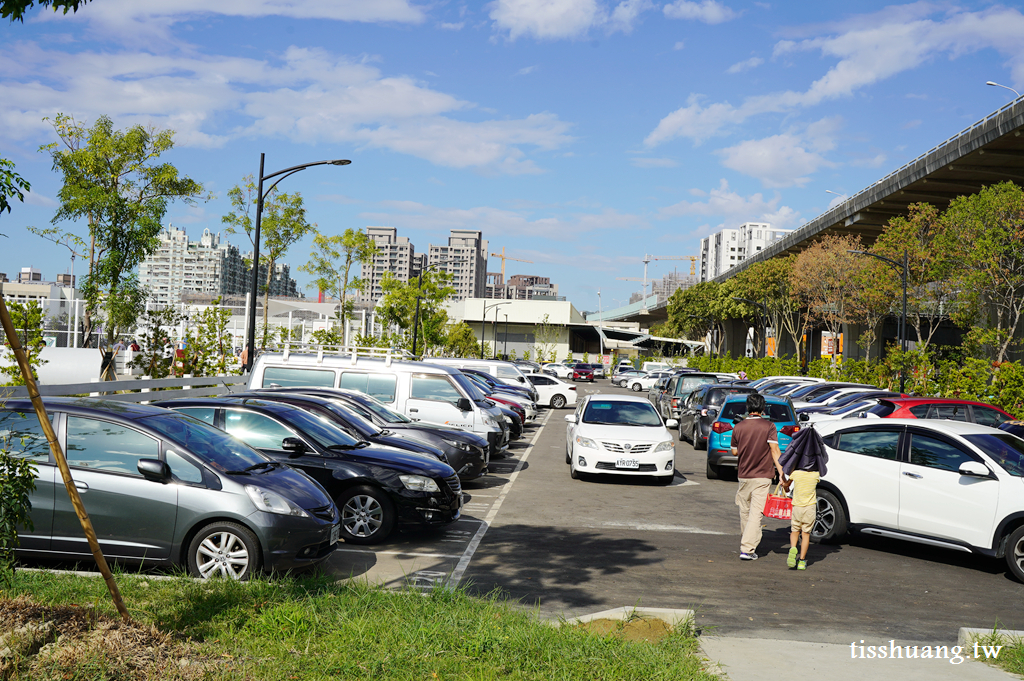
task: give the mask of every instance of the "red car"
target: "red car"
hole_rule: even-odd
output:
[[[1013,420],[1013,417],[997,407],[979,402],[958,399],[926,397],[880,399],[877,405],[867,410],[873,416],[885,418],[905,418],[938,419],[969,422],[995,428],[1004,422]]]
[[[572,377],[573,381],[583,380],[593,382],[595,381],[594,370],[585,364],[578,364],[573,367],[573,373]]]

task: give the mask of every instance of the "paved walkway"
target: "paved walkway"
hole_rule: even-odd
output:
[[[1005,681],[1018,678],[999,669],[973,659],[973,648],[968,647],[960,653],[969,658],[954,664],[955,659],[952,652],[948,652],[948,659],[859,659],[861,642],[857,641],[857,658],[851,659],[851,645],[753,638],[701,636],[701,646],[708,659],[719,664],[720,670],[732,681],[777,681],[784,678],[823,679],[831,681],[861,681],[874,678],[897,678],[901,681]],[[864,645],[885,645],[887,656],[891,644],[887,641],[866,641]],[[924,646],[918,645],[919,654]]]

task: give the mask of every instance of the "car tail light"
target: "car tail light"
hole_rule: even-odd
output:
[[[791,436],[795,433],[800,430],[800,427],[795,425],[790,425],[782,427],[780,432],[784,435]]]
[[[702,417],[706,417],[708,414],[708,410],[706,409],[701,409],[701,415]]]
[[[671,407],[674,408],[678,408],[678,398],[672,398],[671,403]]]
[[[575,386],[569,386],[568,389],[572,391],[576,391],[577,389],[577,387]]]
[[[715,421],[712,425],[712,430],[717,433],[722,433],[727,432],[733,429],[732,425],[726,422],[720,421]]]

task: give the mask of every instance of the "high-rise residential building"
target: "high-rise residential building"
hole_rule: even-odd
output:
[[[220,235],[205,229],[199,241],[189,241],[185,229],[169,226],[158,235],[159,246],[154,253],[146,257],[139,266],[139,279],[141,284],[150,290],[150,300],[161,305],[178,303],[182,292],[207,293],[219,295],[244,294],[248,289],[245,265],[237,248],[221,241]]]
[[[649,281],[651,287],[647,295],[656,295],[659,302],[668,300],[675,291],[679,289],[686,289],[698,282],[696,277],[681,272],[676,271],[667,273],[661,278]],[[629,300],[630,304],[639,302],[644,299],[644,293],[637,292],[632,294]]]
[[[274,297],[298,298],[305,296],[298,291],[297,282],[290,275],[290,265],[283,263],[275,263],[273,273],[269,283],[269,296]],[[240,290],[230,292],[244,294],[251,289],[252,268],[246,268],[244,285]],[[267,270],[266,265],[261,263],[259,269],[259,284],[262,296],[263,290],[267,283]],[[242,256],[247,260],[252,261],[252,250]]]
[[[724,229],[719,232],[701,240],[700,255],[700,281],[709,281],[724,273],[773,243],[781,239],[793,230],[772,228],[769,223],[745,223],[736,229]]]
[[[445,271],[452,275],[451,285],[456,289],[456,294],[452,295],[453,300],[485,297],[487,272],[488,242],[482,238],[482,232],[471,230],[451,230],[447,246],[442,246],[430,244],[428,252],[428,266],[436,266],[435,269]]]
[[[415,248],[408,237],[399,237],[395,227],[367,227],[366,232],[369,238],[376,244],[378,251],[372,262],[361,264],[361,278],[364,282],[364,288],[356,297],[356,303],[371,304],[379,300],[383,295],[381,284],[385,274],[390,273],[402,282],[406,282],[419,274],[419,259],[415,252]]]

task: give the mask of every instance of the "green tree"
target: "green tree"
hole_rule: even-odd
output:
[[[209,376],[228,373],[228,364],[234,362],[234,351],[232,337],[227,329],[231,316],[231,309],[220,307],[221,298],[212,300],[212,305],[191,315],[195,325],[189,327],[186,335],[185,354],[185,372],[197,376]]]
[[[376,244],[366,233],[349,228],[341,235],[328,236],[315,232],[310,260],[298,269],[314,277],[309,287],[322,291],[335,292],[339,300],[339,320],[341,327],[345,329],[345,321],[351,310],[353,302],[344,299],[348,292],[361,292],[366,283],[358,277],[350,280],[350,270],[353,265],[371,262],[377,251]]]
[[[154,378],[164,378],[171,374],[174,358],[173,347],[170,341],[170,332],[182,322],[182,316],[171,306],[158,310],[147,310],[141,315],[139,327],[141,332],[140,337],[140,350],[133,355],[132,366],[147,376]]]
[[[23,22],[25,12],[34,6],[45,7],[52,7],[54,12],[61,8],[66,15],[70,11],[75,12],[91,0],[1,0],[0,5],[0,17]]]
[[[6,210],[9,214],[11,211],[11,206],[9,200],[15,197],[20,201],[24,201],[24,191],[30,191],[30,183],[14,171],[15,166],[13,162],[0,157],[0,215]]]
[[[863,257],[860,268],[853,275],[855,285],[851,303],[851,316],[864,326],[856,342],[865,350],[865,360],[870,362],[872,346],[877,339],[878,325],[885,316],[892,312],[894,301],[899,305],[901,290],[895,278],[895,272],[888,264],[873,258]]]
[[[288,194],[278,193],[273,188],[263,203],[261,222],[259,266],[265,267],[266,277],[262,291],[264,299],[263,306],[263,319],[264,331],[260,345],[268,344],[269,292],[276,265],[293,245],[315,230],[316,225],[307,222],[301,193]],[[258,200],[258,186],[251,175],[245,177],[242,185],[237,185],[228,192],[234,211],[222,217],[222,222],[228,225],[224,232],[232,235],[242,231],[254,244],[255,230],[255,216]],[[247,261],[250,268],[257,265]]]
[[[740,317],[751,308],[745,304],[735,302],[732,298],[740,293],[735,280],[730,280],[724,284],[713,282],[702,282],[686,289],[679,289],[670,297],[667,308],[668,322],[677,333],[689,340],[704,341],[712,331],[719,331],[715,336],[717,342],[714,351],[721,355],[725,336],[722,326],[727,319]]]
[[[16,331],[34,377],[38,381],[37,369],[46,363],[39,354],[46,344],[43,335],[43,311],[37,300],[24,303],[12,300],[7,304],[12,323]],[[25,385],[24,377],[11,349],[10,342],[5,336],[4,340],[5,352],[8,365],[0,368],[0,375],[7,376],[6,386],[18,386]]]
[[[1024,313],[1024,190],[1010,181],[983,188],[978,194],[955,198],[943,215],[944,229],[937,247],[950,249],[961,265],[953,276],[960,292],[954,319],[961,327],[971,328],[971,340],[995,348],[995,362],[1002,362],[1010,349]]]
[[[419,279],[403,282],[390,273],[386,274],[381,283],[384,294],[375,309],[378,320],[386,327],[395,327],[403,333],[411,329],[414,321],[417,297],[420,301],[420,329],[419,333],[424,351],[444,345],[448,316],[442,304],[457,291],[451,284],[451,275],[445,271],[429,270],[424,272],[421,285]]]
[[[21,452],[33,445],[39,446],[39,440],[30,436],[15,441],[19,429],[16,423],[10,422],[15,419],[35,420],[34,416],[23,415],[17,412],[10,411],[5,413],[7,422],[0,434],[0,526],[0,583],[10,586],[14,573],[16,561],[15,551],[19,545],[18,526],[31,530],[35,529],[31,517],[31,494],[35,489],[35,464],[31,457],[12,455],[13,450]],[[45,439],[41,446],[47,450]]]
[[[740,297],[763,302],[767,307],[770,325],[773,330],[776,343],[776,356],[780,353],[783,330],[789,335],[796,350],[796,360],[800,360],[803,349],[802,339],[808,325],[807,308],[794,298],[791,283],[794,255],[783,256],[756,263],[745,269],[735,277],[737,289]]]
[[[86,345],[90,344],[96,315],[101,310],[105,318],[108,343],[137,320],[146,292],[139,284],[135,270],[141,261],[157,248],[161,222],[171,201],[182,200],[191,204],[203,191],[202,185],[187,177],[181,177],[173,164],[156,162],[160,155],[173,148],[173,131],[135,126],[125,131],[116,131],[110,118],[102,115],[90,129],[79,124],[70,116],[58,114],[51,124],[60,140],[40,148],[51,156],[54,170],[62,175],[63,185],[58,194],[60,205],[52,222],[86,219],[88,227],[88,270],[79,287],[86,302],[83,323]]]
[[[539,363],[547,361],[555,362],[555,347],[561,334],[561,327],[550,322],[549,315],[545,314],[540,323],[535,327],[535,354]]]
[[[858,272],[866,265],[859,256],[848,251],[861,249],[859,236],[845,235],[826,235],[798,255],[794,262],[791,281],[795,296],[805,304],[814,319],[823,324],[837,340],[844,324],[850,323],[855,307],[854,299],[858,292]],[[833,359],[838,350],[838,343],[833,343]]]
[[[444,342],[443,349],[446,356],[469,358],[480,356],[480,345],[471,327],[464,320],[448,326]]]

